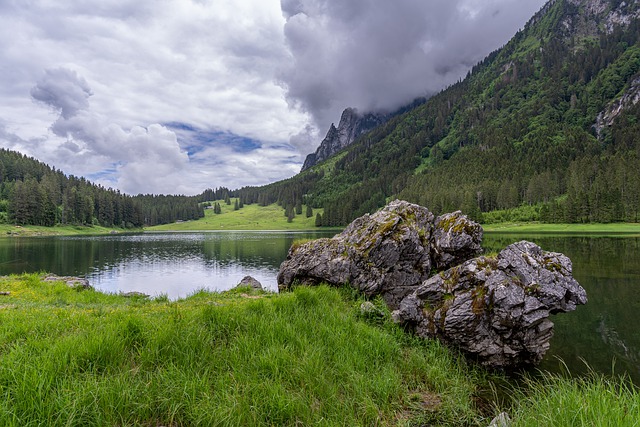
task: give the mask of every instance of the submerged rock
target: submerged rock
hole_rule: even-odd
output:
[[[447,268],[459,259],[458,253],[473,256],[479,253],[482,230],[480,226],[457,211],[451,221],[443,219],[438,222],[427,208],[403,201],[396,200],[374,214],[362,216],[353,221],[343,232],[331,239],[319,239],[291,248],[287,258],[282,264],[278,276],[279,290],[286,290],[296,282],[307,285],[326,283],[337,285],[348,284],[368,296],[381,295],[390,308],[397,308],[402,298],[414,291],[420,284],[430,276],[433,267]]]
[[[530,242],[522,241],[508,246],[495,257],[481,257],[470,260],[434,276],[423,283],[415,292],[403,299],[398,310],[393,313],[394,320],[413,328],[418,335],[425,337],[435,337],[458,348],[484,365],[496,367],[516,367],[537,364],[549,348],[549,341],[553,333],[553,324],[549,318],[550,314],[573,311],[577,305],[587,303],[586,292],[573,277],[571,261],[563,254],[543,251],[540,247]]]
[[[131,291],[127,292],[121,292],[119,295],[126,298],[140,298],[142,299],[151,297],[150,296],[150,295],[137,291]]]

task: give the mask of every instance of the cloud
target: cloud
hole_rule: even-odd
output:
[[[62,68],[45,70],[45,75],[31,91],[31,96],[37,101],[39,101],[59,111],[64,119],[68,119],[73,116],[79,111],[88,109],[89,105],[88,99],[92,94],[87,82],[74,71]]]
[[[541,4],[544,0],[398,0],[391,2],[367,0],[162,0],[158,1],[104,0],[99,2],[33,0],[0,2],[0,145],[28,154],[69,174],[84,176],[128,193],[152,192],[196,194],[207,187],[259,185],[290,177],[298,172],[305,155],[314,150],[331,122],[338,121],[343,108],[355,107],[362,111],[391,108],[452,83],[488,52],[506,41]]]
[[[324,132],[331,122],[336,122],[345,107],[354,107],[362,111],[370,111],[394,109],[418,97],[435,93],[463,76],[476,63],[508,40],[543,4],[544,0],[522,2],[518,0],[436,0],[432,1],[402,0],[383,2],[372,0],[281,0],[281,7],[286,20],[285,37],[292,56],[291,63],[281,69],[280,78],[290,103],[310,113],[316,125]]]
[[[207,165],[192,162],[188,156],[192,146],[206,140],[215,145],[214,134],[227,143],[245,145],[247,140],[257,141],[253,149],[284,144],[307,123],[309,116],[288,106],[283,89],[275,83],[276,71],[289,57],[282,30],[284,20],[277,0],[200,0],[162,0],[158,2],[119,0],[107,0],[94,3],[77,0],[58,2],[37,0],[26,2],[0,2],[0,102],[0,119],[4,124],[4,136],[0,133],[0,144],[33,156],[70,174],[92,177],[131,193],[154,191],[166,193],[178,191],[194,194],[210,186],[222,185],[233,187],[259,182],[265,184],[269,182],[259,169],[253,171],[250,180],[246,173],[226,176],[219,174],[211,181],[205,181],[199,168]],[[184,123],[195,131],[185,135],[171,128],[170,123]],[[277,180],[292,176],[287,165],[281,166]],[[300,165],[303,156],[289,147]],[[152,165],[145,169],[143,161]],[[166,187],[161,186],[163,174]]]
[[[116,164],[113,180],[116,186],[126,192],[160,192],[176,189],[171,181],[187,169],[189,161],[187,153],[179,146],[176,134],[160,124],[152,124],[146,127],[135,126],[127,130],[114,123],[110,123],[106,118],[90,110],[89,99],[92,92],[86,80],[73,70],[62,68],[46,70],[44,76],[31,91],[31,97],[57,111],[60,115],[51,127],[52,132],[66,141],[58,146],[59,163],[70,156],[100,158],[103,163]]]

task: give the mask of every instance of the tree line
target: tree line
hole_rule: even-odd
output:
[[[136,228],[184,220],[198,219],[204,216],[204,211],[195,197],[144,195],[130,196],[109,188],[94,184],[83,178],[69,176],[34,159],[10,150],[0,149],[0,221],[14,223],[20,225],[32,225],[53,226],[58,224],[91,225],[99,225],[109,227]]]

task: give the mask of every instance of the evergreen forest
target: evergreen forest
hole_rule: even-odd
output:
[[[145,226],[162,224],[182,220],[198,219],[204,216],[203,208],[195,197],[154,195],[127,196],[118,191],[93,184],[84,178],[66,175],[34,159],[13,151],[0,149],[0,221],[13,223],[19,225],[39,225],[43,226],[66,225],[100,225],[105,227],[138,228]]]

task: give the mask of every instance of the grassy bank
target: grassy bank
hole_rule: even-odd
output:
[[[551,234],[611,234],[640,235],[640,223],[613,223],[601,224],[597,223],[579,224],[548,224],[536,222],[524,222],[520,223],[505,223],[483,224],[483,229],[487,232],[496,232],[530,234],[542,233]]]
[[[288,294],[199,293],[180,301],[133,299],[91,291],[75,291],[62,284],[41,283],[35,274],[0,279],[0,292],[11,292],[0,297],[0,426],[56,425],[223,426],[318,425],[412,425],[410,421],[440,425],[474,425],[482,421],[473,404],[483,373],[468,368],[437,343],[412,339],[387,322],[369,321],[359,315],[358,302],[344,292],[324,287],[313,289],[301,288]]]
[[[322,213],[322,209],[314,209],[312,217],[306,218],[306,206],[301,215],[297,215],[289,223],[284,213],[284,209],[276,204],[262,207],[257,204],[245,205],[242,209],[234,210],[233,198],[231,205],[226,205],[223,201],[219,201],[222,210],[221,214],[215,214],[212,209],[205,210],[205,217],[198,220],[167,224],[145,228],[149,231],[188,231],[211,230],[311,230],[316,229],[315,222],[316,213]]]
[[[10,224],[0,224],[0,236],[39,236],[62,235],[78,235],[101,234],[108,234],[114,232],[136,231],[134,230],[129,230],[109,228],[98,226],[76,226],[72,225],[48,227],[42,226],[35,226],[31,225],[27,226],[18,226]]]
[[[511,393],[514,402],[502,409],[487,402],[489,378],[483,370],[472,368],[437,342],[412,338],[393,324],[380,301],[375,302],[385,313],[384,319],[364,317],[359,310],[360,300],[350,292],[326,287],[300,288],[285,294],[265,294],[244,289],[218,293],[199,292],[183,300],[127,298],[88,290],[78,291],[59,283],[43,283],[36,274],[0,278],[0,303],[0,425],[7,426],[125,426],[282,426],[313,425],[336,426],[486,426],[495,413],[507,409],[516,426],[633,426],[640,417],[640,400],[636,389],[617,381],[561,379],[547,376]]]

